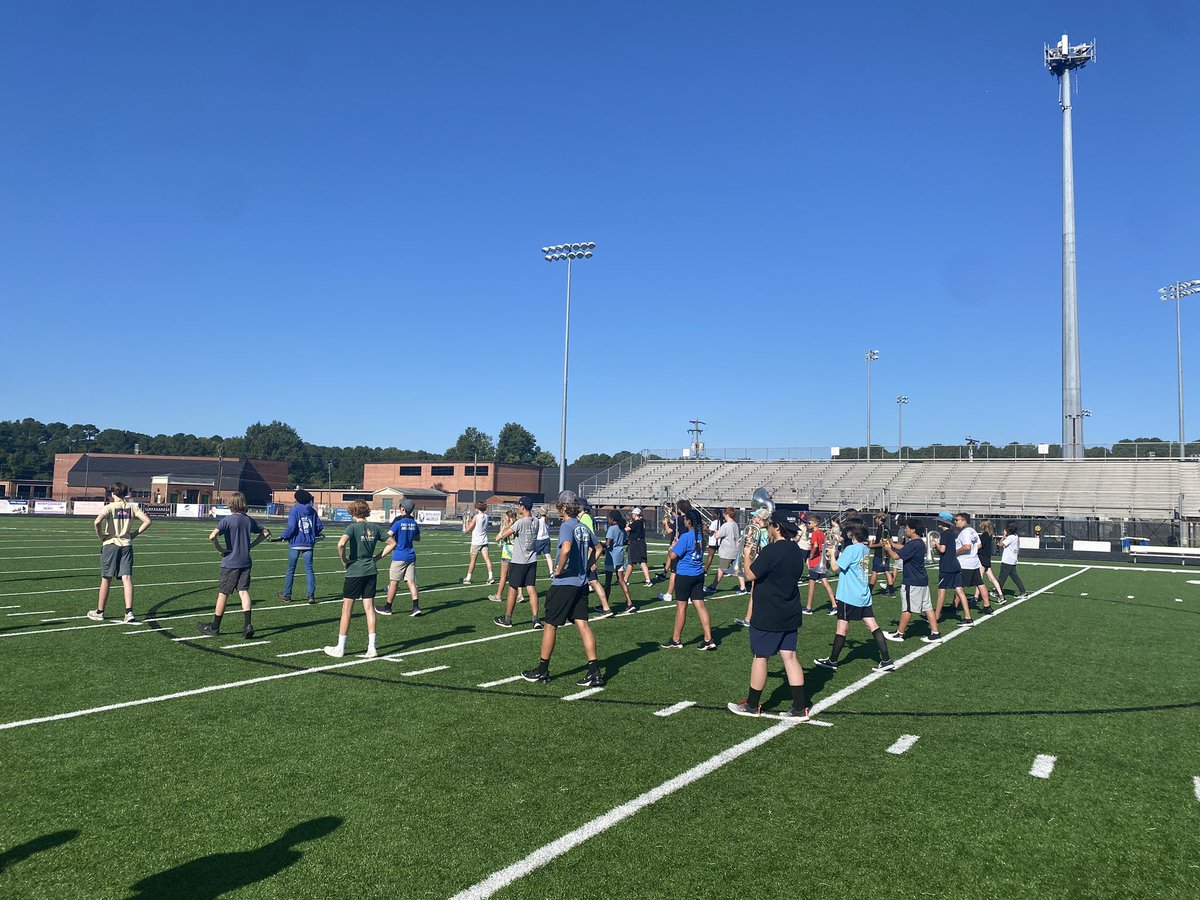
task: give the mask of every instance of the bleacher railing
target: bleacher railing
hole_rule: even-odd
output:
[[[580,483],[579,492],[583,497],[589,497],[600,492],[610,483],[630,473],[645,463],[651,456],[651,451],[643,450],[621,458],[615,463],[592,478]]]
[[[647,449],[638,454],[650,460],[683,461],[700,461],[704,460],[760,462],[771,461],[864,461],[868,458],[866,445],[857,447],[810,446],[806,447],[748,447],[706,448],[701,457],[685,456],[681,449]],[[1001,445],[981,443],[972,451],[967,446],[935,444],[917,447],[906,445],[901,450],[895,445],[870,445],[871,461],[923,460],[1012,459],[1062,459],[1062,448],[1060,444],[1016,443]],[[1085,458],[1179,459],[1180,443],[1172,441],[1121,441],[1111,444],[1085,444]],[[1188,442],[1184,445],[1185,457],[1194,460],[1200,459],[1200,442]]]

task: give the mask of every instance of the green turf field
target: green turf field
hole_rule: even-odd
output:
[[[672,613],[639,584],[642,613],[594,623],[607,687],[570,703],[585,662],[574,629],[561,629],[548,687],[507,680],[536,662],[540,634],[528,629],[528,605],[517,606],[516,629],[497,629],[486,585],[461,586],[467,538],[428,530],[418,552],[425,616],[380,618],[380,660],[364,660],[365,624],[356,616],[345,659],[331,660],[318,649],[335,641],[341,576],[333,539],[318,546],[318,606],[278,603],[287,548],[273,543],[254,550],[255,644],[244,646],[235,602],[219,639],[197,639],[215,598],[218,558],[204,538],[211,523],[159,522],[136,548],[138,626],[91,623],[83,616],[94,605],[99,551],[87,520],[0,520],[0,897],[452,897],[490,878],[504,898],[737,897],[1200,897],[1200,583],[1200,571],[1022,564],[1032,597],[969,629],[932,648],[913,639],[890,646],[902,665],[890,675],[870,675],[876,652],[864,628],[855,625],[837,673],[814,668],[811,659],[828,654],[834,623],[821,609],[802,623],[800,650],[820,726],[736,718],[723,706],[746,695],[749,654],[745,632],[731,624],[746,602],[726,591],[710,602],[719,652],[698,653],[699,623],[690,617],[683,651],[666,651]],[[776,662],[763,705],[780,710],[791,701]],[[876,615],[890,628],[899,602],[879,598]],[[1048,779],[1029,774],[1038,756],[1056,758]],[[887,752],[905,734],[918,738],[902,753]],[[108,603],[111,617],[122,608],[118,587]],[[654,715],[684,701],[695,704],[668,716]]]

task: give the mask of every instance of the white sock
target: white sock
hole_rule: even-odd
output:
[[[663,597],[665,602],[670,602],[672,599],[672,595],[669,593],[664,593]]]
[[[347,637],[346,635],[340,635],[338,639],[337,646],[338,650],[344,650],[346,645]]]
[[[369,633],[369,649],[375,649],[376,645],[376,633]]]

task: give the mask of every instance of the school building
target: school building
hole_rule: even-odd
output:
[[[487,460],[476,463],[441,461],[412,461],[395,463],[368,463],[364,465],[362,489],[372,493],[391,488],[402,491],[409,489],[430,489],[447,494],[444,508],[448,513],[469,506],[477,499],[489,503],[513,503],[525,494],[540,502],[544,499],[541,484],[542,467],[516,464],[498,464]]]
[[[427,511],[447,512],[449,495],[442,491],[424,488],[400,488],[390,487],[376,491],[369,491],[356,488],[330,488],[326,486],[313,486],[306,489],[313,495],[315,505],[321,510],[327,509],[346,508],[352,501],[363,500],[374,510],[380,510],[387,514],[398,508],[401,500],[408,499],[414,502],[414,512]],[[289,509],[294,503],[294,489],[274,491],[273,502],[284,509]]]
[[[51,499],[52,482],[33,479],[16,479],[0,481],[0,498],[9,500],[22,499],[30,500],[35,499]]]
[[[129,485],[132,499],[148,503],[212,504],[238,491],[246,496],[248,504],[258,506],[270,502],[273,491],[286,489],[288,482],[288,464],[284,462],[231,458],[85,453],[70,453],[55,455],[52,497],[59,500],[103,499],[107,484],[119,481]]]

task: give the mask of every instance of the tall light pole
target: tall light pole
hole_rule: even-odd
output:
[[[904,395],[896,396],[896,401],[898,409],[898,459],[903,459],[903,454],[902,425],[903,409],[909,402],[909,397]]]
[[[1062,385],[1063,457],[1075,459],[1084,457],[1081,408],[1082,404],[1079,353],[1076,277],[1076,247],[1074,203],[1071,86],[1071,72],[1084,66],[1095,58],[1095,42],[1071,46],[1065,33],[1056,47],[1044,47],[1044,63],[1051,73],[1059,79],[1059,100],[1063,115],[1062,208]]]
[[[870,462],[871,454],[871,362],[879,359],[879,351],[875,349],[866,350],[865,358],[867,373],[867,386],[866,409],[867,413],[866,422],[866,460]]]
[[[567,405],[570,311],[571,299],[571,265],[574,260],[591,258],[596,245],[593,241],[544,247],[540,250],[548,262],[567,260],[566,305],[566,319],[564,339],[564,356],[560,443],[559,488],[560,494],[565,488]]]
[[[1178,282],[1159,289],[1162,301],[1174,300],[1176,304],[1177,346],[1178,411],[1180,451],[1180,460],[1185,458],[1184,394],[1183,389],[1182,345],[1181,332],[1181,315],[1180,311],[1181,301],[1183,297],[1200,293],[1200,279],[1186,282]]]

